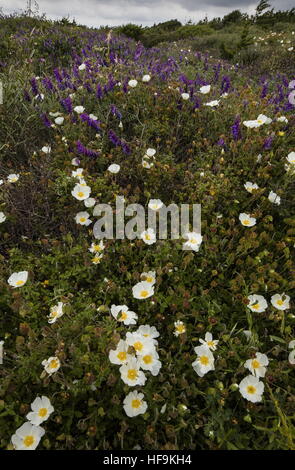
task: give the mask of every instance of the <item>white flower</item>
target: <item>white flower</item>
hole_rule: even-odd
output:
[[[128,84],[129,86],[133,88],[137,86],[138,82],[137,80],[133,79],[129,81]]]
[[[62,125],[64,121],[64,117],[57,117],[54,122],[58,125]]]
[[[252,375],[249,375],[243,379],[240,383],[239,386],[239,390],[242,396],[249,401],[254,402],[252,403],[260,402],[262,401],[262,397],[264,390],[264,385],[261,381],[260,383],[259,378],[258,378]]]
[[[42,361],[42,365],[43,365],[46,372],[50,375],[51,375],[57,371],[60,367],[61,366],[59,358],[55,356],[52,356],[46,360]]]
[[[188,100],[190,96],[188,93],[182,93],[181,96],[183,100]]]
[[[150,371],[153,376],[157,376],[162,366],[162,364],[159,360],[159,358],[158,353],[154,350],[138,356],[138,363],[141,369],[145,370]]]
[[[72,172],[71,176],[74,177],[78,177],[78,178],[82,177],[83,171],[84,171],[83,168],[77,168],[77,170],[73,171]]]
[[[61,113],[59,112],[49,112],[49,115],[52,117],[56,117],[61,116]]]
[[[194,232],[187,232],[184,236],[185,240],[186,239],[188,240],[184,243],[183,244],[183,248],[185,249],[189,249],[197,252],[199,249],[202,242],[202,237],[200,233]]]
[[[255,190],[259,189],[258,185],[255,183],[250,182],[246,182],[244,185],[245,189],[250,193],[252,193],[254,189]]]
[[[58,318],[59,318],[64,314],[63,309],[63,303],[59,301],[58,305],[55,306],[50,309],[50,313],[48,316],[48,323],[53,324],[51,323],[55,323]]]
[[[243,226],[251,227],[255,225],[256,223],[256,218],[251,217],[249,214],[244,213],[240,213],[239,218],[239,219]]]
[[[45,431],[42,427],[33,425],[26,421],[21,427],[17,429],[14,435],[12,436],[11,441],[14,446],[15,450],[35,450],[37,447],[41,439],[45,433]]]
[[[88,212],[79,212],[75,217],[75,219],[76,223],[81,225],[85,225],[87,226],[91,224],[93,222],[89,219],[89,215],[90,216]]]
[[[156,280],[156,272],[154,271],[151,271],[147,272],[143,272],[140,277],[141,277],[142,280],[147,282],[151,284],[151,285],[155,284]]]
[[[279,122],[283,122],[288,123],[288,120],[285,116],[281,116],[277,118],[278,123]]]
[[[212,353],[208,347],[203,345],[204,346],[199,346],[195,348],[194,349],[198,356],[196,360],[192,363],[192,365],[196,373],[201,377],[202,377],[207,373],[210,371],[215,369],[214,362],[214,357]]]
[[[128,345],[133,347],[136,353],[136,354],[141,356],[149,353],[154,351],[155,350],[155,346],[154,342],[151,337],[143,336],[141,333],[137,332],[132,332],[134,333],[127,332],[126,337],[126,342]]]
[[[105,246],[103,243],[102,239],[99,244],[98,244],[94,242],[92,243],[90,248],[88,250],[92,253],[98,253],[104,250]]]
[[[31,406],[32,412],[29,412],[26,416],[27,419],[34,425],[40,425],[40,424],[48,419],[50,415],[54,410],[53,406],[51,405],[50,400],[45,396],[41,396],[43,397],[38,397],[32,402]]]
[[[112,164],[106,169],[110,172],[114,174],[118,173],[120,170],[120,165],[116,164]]]
[[[152,210],[157,211],[163,206],[163,202],[159,199],[151,199],[148,204],[148,208]]]
[[[149,163],[146,158],[147,158],[149,157],[144,157],[142,160],[142,167],[148,169],[149,169],[153,166],[155,165],[153,163]]]
[[[249,302],[247,306],[251,311],[260,313],[265,311],[266,310],[268,306],[267,302],[263,296],[254,294],[255,295],[249,295],[248,298]]]
[[[243,121],[243,123],[246,127],[251,128],[258,128],[260,125],[257,120],[250,120],[246,121]]]
[[[262,114],[261,114],[257,117],[257,121],[259,125],[266,124],[270,124],[272,121],[272,119]]]
[[[109,354],[109,358],[110,362],[117,365],[121,365],[124,364],[129,361],[132,357],[132,355],[128,353],[128,349],[129,347],[125,340],[120,340],[115,350],[110,350]]]
[[[295,340],[293,340],[289,342],[288,348],[292,350],[291,351],[289,354],[289,355],[288,359],[290,364],[293,365],[295,364]]]
[[[3,179],[0,179],[0,185],[3,185],[4,183]]]
[[[139,318],[135,312],[129,310],[129,308],[125,305],[117,305],[117,306],[113,304],[111,307],[111,313],[115,319],[119,321],[124,323],[124,325],[129,325],[136,324],[136,320]]]
[[[254,359],[250,359],[245,362],[244,367],[250,370],[251,374],[257,377],[264,377],[266,372],[266,367],[269,363],[268,357],[266,355],[259,352],[256,352],[255,358]]]
[[[173,334],[176,336],[178,336],[185,333],[186,332],[186,328],[184,323],[183,322],[178,320],[179,321],[174,322],[174,324],[175,330]]]
[[[205,340],[201,339],[199,339],[199,341],[200,343],[205,345],[210,349],[213,351],[215,351],[217,347],[219,341],[217,340],[213,340],[212,334],[210,332],[206,332],[205,336]]]
[[[74,109],[74,111],[78,114],[80,114],[84,112],[85,108],[82,106],[76,106]]]
[[[156,235],[153,229],[149,228],[146,231],[142,232],[140,236],[143,241],[147,244],[150,245],[156,242]]]
[[[79,166],[80,162],[78,158],[76,157],[72,159],[71,164],[74,166]]]
[[[268,196],[269,201],[274,204],[279,205],[280,205],[281,201],[280,195],[279,197],[275,192],[271,191],[270,192]]]
[[[147,409],[147,404],[143,399],[145,394],[134,391],[128,394],[125,398],[123,402],[123,407],[128,417],[134,417],[145,413]]]
[[[43,146],[41,150],[43,153],[48,154],[51,152],[51,147],[49,146]]]
[[[218,106],[220,102],[220,100],[214,100],[210,102],[204,104],[205,106],[214,107]]]
[[[132,289],[133,297],[137,299],[144,299],[148,298],[154,294],[154,287],[148,282],[144,281],[136,284]]]
[[[77,68],[81,71],[84,71],[86,69],[86,65],[87,64],[83,63]]]
[[[0,212],[0,223],[3,223],[6,219],[6,217],[4,213],[2,212]]]
[[[96,200],[93,198],[88,198],[84,200],[84,203],[85,207],[89,208],[92,207],[96,204]]]
[[[28,276],[28,272],[26,271],[22,271],[20,272],[14,273],[10,276],[8,280],[8,284],[15,288],[17,287],[21,287],[27,282]]]
[[[95,120],[95,121],[99,119],[98,118],[97,116],[93,114],[89,114],[90,119]]]
[[[295,152],[293,151],[291,152],[290,152],[286,158],[288,162],[288,163],[293,164],[295,164]]]
[[[129,386],[144,385],[146,381],[146,377],[142,371],[140,371],[139,365],[137,359],[133,356],[127,363],[122,365],[119,370],[121,375],[121,379]]]
[[[159,337],[160,334],[154,326],[146,325],[140,325],[136,332],[141,334],[143,337],[152,339],[155,345],[156,343],[157,345],[157,341],[155,338]]]
[[[276,294],[271,297],[271,302],[274,307],[279,310],[285,310],[290,308],[289,304],[290,298],[287,294],[286,296],[283,292],[283,294]]]
[[[82,201],[89,198],[91,192],[91,188],[89,186],[85,185],[77,184],[71,192],[72,196],[81,201]]]
[[[211,89],[211,85],[205,85],[207,86],[202,86],[199,91],[201,91],[199,92],[203,94],[207,94],[209,93]]]
[[[147,74],[143,76],[142,79],[143,82],[149,82],[151,80],[151,76],[148,74]]]
[[[19,174],[9,174],[7,178],[8,182],[12,183],[17,182],[20,176]]]
[[[146,151],[146,155],[149,157],[153,157],[156,153],[156,150],[152,148],[148,148]]]

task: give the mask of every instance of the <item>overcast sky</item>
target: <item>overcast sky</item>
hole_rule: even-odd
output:
[[[108,25],[113,26],[130,22],[144,25],[150,25],[171,19],[177,19],[184,23],[190,19],[194,22],[204,19],[207,14],[209,19],[218,16],[222,16],[230,12],[235,9],[240,9],[242,12],[253,13],[259,1],[247,0],[133,0],[38,0],[40,13],[45,13],[48,18],[56,19],[67,16],[71,19],[75,18],[78,23],[90,26],[97,27],[101,25]],[[27,0],[0,0],[0,6],[4,13],[11,13],[15,11],[20,11],[26,7]],[[270,0],[271,5],[278,10],[291,9],[294,5],[294,0]]]

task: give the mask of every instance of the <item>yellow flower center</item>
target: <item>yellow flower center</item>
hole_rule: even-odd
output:
[[[50,314],[51,317],[55,318],[58,314],[58,312],[56,311],[52,311]]]
[[[93,250],[97,252],[102,251],[102,247],[101,249],[100,245],[94,245],[93,248]]]
[[[277,300],[277,304],[280,306],[281,306],[285,303],[284,302],[282,299],[278,299],[280,300]]]
[[[251,222],[247,219],[246,218],[243,222],[244,225],[249,225],[250,223]]]
[[[142,290],[140,294],[140,296],[144,298],[148,296],[148,291],[144,290]]]
[[[80,223],[81,221],[82,223],[86,221],[86,218],[85,217],[81,217],[80,219]]]
[[[202,365],[208,365],[209,361],[208,357],[206,356],[200,356],[200,357],[199,359]]]
[[[122,321],[126,320],[128,316],[126,312],[121,312],[120,321]]]
[[[93,258],[92,262],[97,264],[100,263],[100,257],[97,256]]]
[[[145,355],[143,358],[144,363],[147,364],[151,364],[153,361],[153,359],[151,355]]]
[[[77,193],[78,197],[83,197],[84,196],[84,192],[80,191]]]
[[[151,277],[148,277],[146,278],[146,282],[150,282],[149,283],[153,282],[153,277],[149,276]]]
[[[49,365],[50,368],[53,369],[58,367],[58,365],[59,365],[57,360],[52,360]]]
[[[133,346],[136,351],[141,351],[143,348],[143,344],[139,341],[138,341],[134,343]]]
[[[20,286],[24,284],[24,281],[22,280],[20,280],[15,283],[17,284],[15,285]]]
[[[207,345],[210,347],[213,347],[214,345],[214,341],[210,340],[212,341],[207,341]]]
[[[141,403],[142,402],[138,399],[133,399],[135,400],[132,400],[131,404],[133,408],[137,408],[136,409],[140,407]]]
[[[152,237],[148,234],[146,234],[145,237],[146,240],[150,240],[151,238]]]
[[[253,385],[249,385],[247,388],[247,392],[250,394],[255,394],[256,390],[256,389]]]
[[[28,447],[32,446],[35,440],[34,436],[30,435],[26,436],[23,440],[24,445],[27,447]]]
[[[257,303],[252,305],[252,308],[256,310],[258,310],[260,306],[258,302]]]
[[[136,380],[138,375],[138,371],[135,369],[129,369],[127,375],[128,379],[132,380]]]
[[[182,333],[186,332],[185,331],[185,326],[183,325],[178,325],[176,328],[177,332]]]
[[[255,369],[260,367],[260,364],[258,360],[254,359],[252,362],[252,367]]]
[[[38,413],[39,416],[43,418],[44,417],[47,415],[47,409],[45,408],[41,408]]]
[[[122,351],[117,354],[118,359],[122,361],[126,360],[127,357],[127,353],[124,351]]]

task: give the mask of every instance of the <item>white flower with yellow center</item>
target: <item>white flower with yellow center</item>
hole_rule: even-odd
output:
[[[286,158],[289,164],[290,163],[291,165],[295,165],[295,152],[293,151],[291,152],[290,152]]]
[[[203,239],[200,233],[194,232],[187,232],[184,236],[185,239],[187,239],[187,241],[183,243],[183,249],[188,250],[188,249],[191,250],[198,252],[199,250]]]
[[[122,365],[119,370],[121,375],[121,380],[122,378],[123,382],[130,386],[143,385],[144,385],[146,381],[146,377],[144,373],[140,370],[138,362],[136,358],[132,357],[127,363]]]
[[[46,372],[50,375],[51,375],[57,371],[60,367],[61,365],[60,361],[58,357],[53,356],[46,360],[42,361],[42,365],[43,365]]]
[[[151,285],[155,284],[156,280],[156,272],[154,271],[151,271],[147,272],[143,272],[140,277],[141,277],[142,281],[145,281],[151,284]]]
[[[159,199],[151,199],[148,204],[148,208],[152,210],[156,211],[160,210],[163,205],[163,202]]]
[[[9,278],[7,282],[8,282],[8,284],[15,288],[20,287],[21,287],[27,282],[28,276],[28,272],[26,271],[20,271],[22,272],[13,273]]]
[[[280,195],[279,197],[275,192],[271,191],[270,192],[268,196],[269,201],[274,204],[279,205],[280,205],[281,201]]]
[[[148,282],[144,281],[136,284],[132,289],[133,297],[137,299],[146,299],[150,297],[154,294],[154,287]]]
[[[64,303],[60,302],[58,304],[50,309],[50,313],[48,317],[48,323],[53,324],[51,323],[55,323],[58,318],[59,318],[64,314],[63,309],[63,304]]]
[[[6,217],[4,213],[2,212],[0,212],[0,223],[3,223],[6,219]]]
[[[26,416],[27,419],[34,425],[39,425],[48,419],[50,415],[54,410],[53,405],[52,407],[50,400],[45,396],[41,396],[43,397],[38,397],[32,402],[31,406],[32,412],[29,412]]]
[[[125,398],[123,402],[123,407],[128,417],[134,417],[145,413],[147,409],[147,403],[143,400],[144,398],[144,394],[136,391],[133,391],[128,394]]]
[[[144,168],[149,169],[153,166],[155,165],[153,163],[149,163],[148,158],[150,157],[145,156],[144,158],[143,156],[142,163],[142,167]]]
[[[281,310],[285,310],[290,308],[289,301],[290,301],[290,297],[287,295],[283,294],[276,294],[271,297],[271,303],[276,309]]]
[[[103,259],[103,255],[102,253],[100,254],[96,254],[92,259],[92,263],[95,264],[100,264],[102,257]]]
[[[91,188],[89,186],[82,184],[77,184],[74,188],[71,193],[76,199],[81,201],[85,200],[89,198],[91,192]]]
[[[215,351],[219,342],[218,340],[213,340],[213,337],[211,333],[210,332],[206,332],[205,336],[205,340],[201,339],[199,339],[199,341],[200,343],[205,345],[210,349],[213,351]]]
[[[112,305],[111,308],[111,313],[116,320],[120,322],[124,323],[124,325],[131,325],[136,324],[136,319],[137,321],[138,317],[136,313],[132,311],[130,311],[126,305]]]
[[[174,322],[174,324],[175,330],[173,334],[176,336],[178,336],[185,333],[186,332],[186,328],[185,324],[181,321],[177,320],[179,321]]]
[[[8,175],[7,179],[9,183],[13,183],[17,182],[20,176],[19,174],[12,174]]]
[[[145,370],[150,371],[153,376],[157,376],[162,366],[162,364],[159,360],[159,356],[157,352],[154,350],[149,352],[142,355],[138,356],[138,362],[141,369]]]
[[[148,338],[152,339],[155,345],[157,344],[157,340],[155,338],[159,337],[160,335],[156,328],[154,326],[146,325],[140,325],[136,332],[140,334],[146,338]]]
[[[254,226],[256,223],[256,218],[251,217],[249,214],[244,213],[240,213],[239,218],[240,221],[243,226],[250,227]]]
[[[247,121],[243,121],[243,125],[244,125],[248,128],[257,128],[261,125],[256,121],[258,120],[249,120]]]
[[[246,182],[244,185],[245,189],[250,193],[252,193],[254,189],[255,190],[259,189],[258,185],[255,183],[250,182]]]
[[[268,305],[266,300],[263,296],[255,294],[253,295],[249,295],[248,298],[249,302],[247,306],[251,311],[259,313],[263,312],[267,309]]]
[[[288,119],[284,116],[281,116],[277,118],[277,121],[280,122],[288,123]]]
[[[127,332],[126,337],[126,342],[128,345],[133,347],[136,353],[136,355],[140,355],[141,356],[149,353],[154,351],[155,348],[153,340],[150,338],[145,337],[141,334],[136,332]]]
[[[81,225],[85,225],[87,226],[91,224],[92,222],[89,218],[90,216],[88,212],[79,212],[75,217],[75,219],[76,223]]]
[[[270,124],[272,121],[272,119],[267,117],[266,115],[261,114],[257,117],[257,121],[259,125],[268,124]]]
[[[253,375],[257,377],[264,377],[266,372],[266,367],[269,363],[268,357],[266,355],[259,352],[256,352],[255,358],[250,359],[245,362],[244,367],[248,369],[249,369],[252,374]]]
[[[83,168],[79,168],[75,171],[72,171],[72,177],[82,177],[83,171],[84,171]]]
[[[205,376],[204,375],[210,371],[215,369],[214,362],[214,357],[212,353],[208,347],[204,345],[196,347],[195,346],[194,350],[198,356],[196,360],[192,363],[192,365],[196,373],[201,377]]]
[[[239,386],[239,390],[242,396],[249,401],[254,402],[252,403],[260,402],[262,401],[262,397],[264,390],[264,385],[263,383],[259,381],[259,378],[252,375],[249,375],[243,379],[240,383]]]
[[[88,250],[92,253],[100,253],[104,250],[105,246],[102,240],[98,243],[93,242]]]
[[[203,94],[207,94],[209,93],[211,89],[211,85],[207,85],[200,87],[199,91],[201,91],[199,92]]]
[[[153,229],[152,228],[148,228],[147,230],[142,232],[140,236],[140,237],[144,242],[146,244],[150,245],[155,243],[156,241],[156,235]]]
[[[129,347],[125,340],[120,340],[115,350],[110,350],[109,354],[109,358],[110,362],[117,365],[121,365],[126,363],[129,362],[132,357],[132,355],[128,353],[128,349]]]
[[[35,450],[37,447],[41,439],[45,433],[45,431],[42,427],[33,425],[29,422],[25,422],[21,427],[17,429],[14,435],[12,436],[11,441],[14,446],[15,450]]]

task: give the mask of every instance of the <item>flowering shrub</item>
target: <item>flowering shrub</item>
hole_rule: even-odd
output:
[[[150,50],[131,40],[94,30],[81,30],[61,66],[55,64],[59,46],[49,51],[52,25],[41,30],[24,29],[10,38],[19,52],[2,65],[0,77],[4,85],[4,102],[0,117],[1,156],[0,195],[0,292],[1,320],[0,333],[4,354],[0,370],[0,448],[11,449],[131,449],[138,446],[143,449],[294,449],[294,277],[293,251],[295,238],[294,199],[294,107],[288,100],[292,75],[281,70],[267,76],[249,75],[237,66],[177,44]],[[117,195],[123,196],[128,204],[137,203],[156,211],[164,204],[202,204],[202,235],[188,231],[185,243],[189,250],[182,250],[183,240],[161,240],[149,227],[136,240],[94,239],[93,230],[99,202],[113,205]],[[57,45],[72,26],[54,26]],[[34,42],[47,44],[44,57],[32,53]]]

